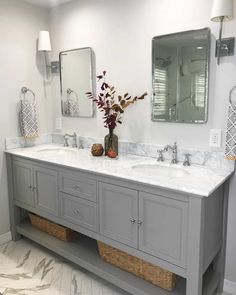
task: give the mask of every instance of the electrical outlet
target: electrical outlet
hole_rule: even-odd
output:
[[[210,135],[209,146],[211,147],[220,148],[221,146],[221,133],[222,133],[221,129],[214,129],[210,130]]]
[[[56,130],[61,130],[62,128],[62,121],[61,117],[57,117],[59,118],[56,118]]]

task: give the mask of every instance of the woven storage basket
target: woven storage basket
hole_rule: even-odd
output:
[[[107,245],[99,241],[97,241],[100,256],[103,260],[120,268],[134,274],[139,277],[144,279],[147,281],[168,291],[172,291],[175,287],[179,279],[179,277],[173,273],[163,269],[159,267],[131,255],[125,252],[119,250],[113,247]]]
[[[30,213],[29,212],[29,217],[32,225],[37,228],[61,240],[66,241],[70,241],[76,237],[77,235],[78,234],[74,231],[70,229],[57,224],[47,220],[37,215]]]

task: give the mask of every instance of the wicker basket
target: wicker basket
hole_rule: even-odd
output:
[[[98,245],[99,253],[102,259],[109,263],[114,265],[122,269],[134,274],[139,277],[144,279],[147,281],[168,291],[172,291],[175,287],[179,279],[179,277],[173,273],[133,256],[125,252],[119,250],[113,247],[107,245],[97,240]]]
[[[37,228],[61,240],[66,241],[70,241],[74,239],[77,235],[78,234],[74,231],[70,229],[57,224],[47,220],[37,215],[30,213],[29,212],[29,217],[32,225]]]

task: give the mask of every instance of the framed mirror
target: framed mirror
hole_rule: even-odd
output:
[[[183,32],[162,36],[154,37],[152,41],[152,85],[153,89],[152,104],[152,121],[172,122],[195,123],[203,123],[207,122],[208,106],[209,63],[210,51],[210,29],[206,28],[203,29]]]
[[[88,48],[82,48],[65,51],[60,52],[59,58],[60,60],[60,75],[61,95],[61,99],[62,115],[69,117],[94,117],[94,109],[93,102],[89,100],[85,93],[90,92],[95,93],[94,64],[93,52],[91,48],[87,47]]]

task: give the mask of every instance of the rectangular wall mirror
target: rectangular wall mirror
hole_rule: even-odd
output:
[[[93,102],[89,100],[85,93],[90,92],[95,93],[95,85],[94,72],[93,68],[94,64],[93,52],[91,48],[83,48],[65,51],[60,52],[59,59],[60,57],[60,73],[61,91],[61,95],[62,115],[69,117],[94,117],[94,109]]]
[[[162,36],[154,37],[152,41],[152,83],[153,87],[152,108],[152,121],[158,121],[192,123],[203,123],[207,122],[208,104],[209,63],[210,49],[210,30],[206,27],[205,29],[183,32]]]

